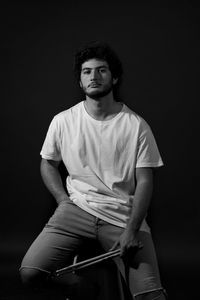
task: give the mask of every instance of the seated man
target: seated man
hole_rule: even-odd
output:
[[[85,99],[72,107],[56,115],[50,125],[41,152],[41,174],[45,184],[58,203],[57,209],[28,251],[23,260],[20,270],[23,282],[28,283],[47,282],[50,273],[71,263],[74,256],[84,244],[91,240],[97,240],[105,252],[117,248],[121,248],[121,255],[114,260],[127,285],[133,299],[165,299],[160,279],[156,256],[149,227],[145,219],[152,195],[153,183],[153,169],[163,165],[155,139],[148,124],[125,104],[117,99],[115,94],[120,82],[122,71],[121,62],[113,50],[106,44],[99,42],[94,42],[79,50],[75,56],[75,70],[79,84],[85,95]],[[66,190],[63,185],[58,167],[62,160],[69,174],[66,180]],[[67,288],[67,280],[60,279],[60,284]]]

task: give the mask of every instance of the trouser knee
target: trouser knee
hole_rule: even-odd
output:
[[[27,268],[22,268],[20,271],[20,275],[22,283],[26,286],[29,287],[38,287],[44,284],[44,283],[47,279],[48,275],[48,273],[35,269],[29,268],[25,267]]]
[[[163,289],[161,290],[157,290],[156,292],[156,290],[152,292],[148,292],[141,295],[135,296],[135,298],[133,299],[140,300],[165,300],[167,299],[167,295],[165,290]]]

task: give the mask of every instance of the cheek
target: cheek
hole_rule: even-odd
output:
[[[85,87],[84,86],[84,81],[82,79],[79,83],[81,88]]]
[[[88,82],[87,78],[81,78],[79,83],[81,88],[83,88],[87,86],[87,82]]]

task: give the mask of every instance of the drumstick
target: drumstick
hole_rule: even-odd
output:
[[[89,259],[87,259],[78,263],[76,263],[58,270],[53,273],[53,276],[59,276],[65,273],[74,272],[77,270],[79,270],[103,261],[107,259],[115,257],[119,255],[120,255],[121,250],[120,249],[116,249],[118,250],[111,251]]]

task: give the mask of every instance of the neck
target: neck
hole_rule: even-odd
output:
[[[88,113],[89,114],[94,118],[98,120],[107,120],[111,118],[120,111],[122,106],[121,103],[115,101],[112,94],[109,94],[104,97],[97,99],[93,99],[87,96],[86,97],[85,104],[85,108]]]

